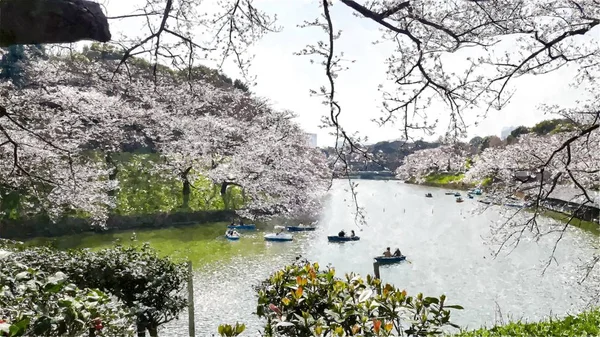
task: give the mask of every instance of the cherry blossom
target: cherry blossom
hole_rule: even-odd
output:
[[[0,148],[2,184],[29,196],[35,196],[36,202],[28,203],[32,214],[43,209],[55,218],[66,212],[79,211],[88,214],[101,223],[114,205],[112,192],[117,188],[109,154],[121,151],[129,144],[143,145],[159,152],[165,159],[165,163],[154,171],[180,178],[185,186],[202,174],[219,183],[235,184],[242,188],[250,201],[246,211],[261,209],[263,214],[290,213],[317,205],[326,168],[321,159],[306,143],[306,136],[286,114],[274,111],[263,101],[239,90],[219,88],[201,80],[187,83],[168,73],[155,77],[146,70],[132,67],[115,73],[117,63],[47,60],[29,64],[27,68],[28,83],[19,89],[7,82],[3,83],[0,105],[6,107],[6,112],[0,118]]]
[[[403,159],[402,164],[396,171],[397,176],[401,179],[407,180],[412,178],[421,183],[427,175],[440,171],[453,172],[463,172],[466,170],[467,156],[467,152],[462,145],[454,144],[456,145],[445,145],[435,148],[419,150],[407,156]]]
[[[556,133],[551,135],[541,136],[530,134],[520,136],[517,143],[501,148],[488,148],[475,158],[474,164],[465,177],[465,181],[474,182],[493,177],[497,193],[509,194],[518,190],[527,191],[534,197],[543,199],[547,197],[556,186],[565,184],[579,189],[580,193],[587,194],[592,203],[594,195],[590,190],[598,188],[600,180],[600,155],[597,150],[600,143],[600,134],[597,130],[590,132],[588,137],[578,137],[581,131]],[[526,178],[517,179],[516,172],[525,172],[531,176],[530,180]],[[556,150],[571,139],[575,140],[561,150]],[[543,180],[533,178],[544,174]]]

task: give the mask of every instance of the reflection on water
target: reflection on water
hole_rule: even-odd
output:
[[[372,273],[373,257],[388,247],[400,247],[410,262],[381,268],[382,279],[406,290],[412,294],[419,292],[434,296],[446,294],[450,302],[463,305],[465,310],[454,313],[454,322],[466,327],[494,324],[498,310],[515,318],[538,319],[551,314],[562,314],[579,310],[584,303],[585,295],[576,284],[578,277],[576,266],[591,250],[590,242],[598,238],[578,229],[570,230],[562,240],[556,253],[558,267],[554,263],[542,277],[542,270],[552,249],[554,237],[546,237],[535,243],[523,243],[510,254],[500,254],[495,260],[492,255],[495,248],[485,244],[483,237],[488,237],[491,224],[500,220],[498,212],[491,208],[482,214],[476,211],[478,202],[469,199],[458,205],[452,196],[445,196],[442,190],[404,184],[399,182],[360,181],[359,203],[367,210],[367,227],[358,230],[353,223],[352,204],[343,182],[338,180],[332,192],[327,211],[315,232],[296,234],[292,243],[257,243],[265,246],[265,250],[258,255],[241,255],[225,262],[208,265],[197,271],[195,277],[195,290],[196,330],[201,337],[215,333],[219,323],[245,322],[252,337],[261,327],[261,323],[252,313],[256,308],[256,301],[252,287],[268,276],[272,271],[291,262],[299,255],[322,264],[332,264],[339,274],[353,271],[363,274]],[[341,228],[355,229],[362,239],[358,242],[341,244],[327,244],[326,235],[337,233]],[[187,332],[187,321],[182,319],[169,325],[169,332],[183,337]],[[431,191],[435,198],[424,198],[426,191]]]
[[[261,328],[261,323],[253,313],[257,306],[253,287],[275,270],[293,261],[298,254],[322,265],[332,264],[339,274],[353,271],[364,275],[372,272],[373,257],[389,246],[394,250],[398,246],[410,262],[381,268],[382,279],[415,294],[419,292],[432,296],[447,295],[449,303],[462,305],[466,310],[454,312],[453,320],[464,327],[477,327],[494,323],[498,309],[506,316],[535,320],[551,314],[559,315],[579,310],[585,302],[585,293],[575,284],[581,275],[576,266],[592,252],[591,243],[599,238],[576,228],[567,232],[555,254],[558,264],[553,264],[542,277],[542,271],[557,236],[547,236],[536,242],[524,242],[509,254],[500,254],[495,260],[492,255],[496,248],[486,244],[484,238],[489,236],[491,225],[501,220],[497,209],[492,208],[482,214],[474,211],[479,207],[476,199],[457,204],[452,196],[445,196],[443,190],[405,184],[394,181],[361,181],[358,189],[360,205],[366,208],[368,226],[360,229],[354,225],[351,200],[343,181],[336,181],[327,209],[316,231],[294,234],[294,241],[285,243],[267,243],[262,240],[263,229],[242,237],[239,243],[223,240],[224,224],[138,232],[139,241],[149,241],[164,253],[180,257],[189,256],[195,264],[195,315],[197,336],[212,336],[219,324],[241,322],[247,325],[250,337]],[[343,229],[355,229],[361,240],[353,243],[329,244],[326,237]],[[187,336],[187,312],[180,319],[167,325],[163,333],[169,336]],[[92,237],[103,243],[82,240],[83,245],[93,246],[111,244],[99,234]],[[425,192],[431,192],[434,198],[424,198]],[[119,233],[125,239],[130,233]]]

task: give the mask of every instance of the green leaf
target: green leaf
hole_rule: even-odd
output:
[[[30,320],[29,318],[25,318],[10,326],[9,331],[9,336],[19,336],[23,335],[26,331],[28,326],[29,326]]]
[[[235,333],[237,334],[241,334],[244,330],[245,332],[245,324],[238,324],[236,323]]]

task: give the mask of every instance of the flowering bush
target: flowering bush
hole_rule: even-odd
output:
[[[257,315],[267,319],[264,332],[266,336],[288,336],[292,337],[324,336],[419,336],[441,333],[443,327],[458,327],[450,322],[450,309],[463,309],[456,305],[447,305],[443,295],[438,298],[424,297],[421,293],[414,297],[408,296],[406,292],[369,276],[365,280],[354,274],[348,274],[343,279],[335,277],[335,271],[332,267],[322,271],[317,263],[300,262],[277,271],[257,288],[258,294]]]

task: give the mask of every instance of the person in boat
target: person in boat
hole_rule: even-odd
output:
[[[339,237],[345,237],[345,231],[343,230],[341,230],[338,234]]]
[[[384,251],[383,256],[386,257],[392,257],[392,253],[391,252],[390,247],[387,247],[386,251]]]
[[[356,237],[354,230],[351,230],[351,236],[352,238]]]
[[[278,232],[277,231],[276,235],[279,235],[283,233],[284,229],[285,228],[280,228]]]
[[[402,256],[401,252],[399,248],[397,248],[394,253],[393,256],[396,257],[400,257]]]

